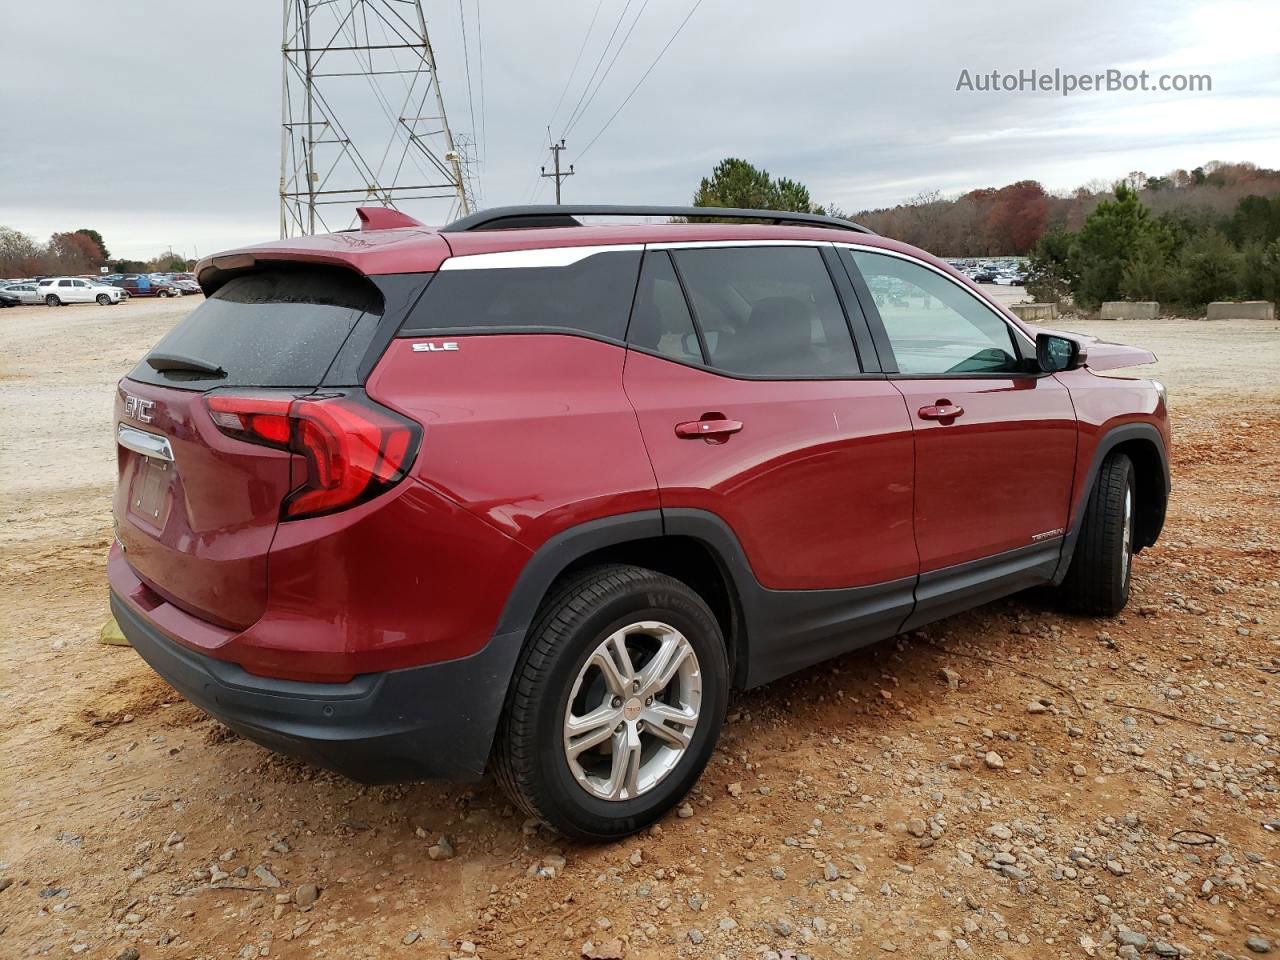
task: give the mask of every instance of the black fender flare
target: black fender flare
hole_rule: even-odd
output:
[[[574,563],[601,549],[636,541],[657,539],[667,536],[682,536],[699,541],[710,553],[729,589],[734,636],[725,636],[736,687],[746,678],[738,672],[746,669],[746,633],[749,628],[743,607],[747,599],[760,589],[736,535],[722,518],[707,511],[691,509],[662,510],[654,509],[602,517],[567,528],[551,538],[535,551],[519,575],[500,617],[493,636],[506,640],[517,635],[524,639],[542,602],[557,577]]]
[[[1146,545],[1154,543],[1162,528],[1171,485],[1171,477],[1167,451],[1163,436],[1153,424],[1143,422],[1118,425],[1107,431],[1096,445],[1078,501],[1072,504],[1068,530],[1064,536],[1059,563],[1053,578],[1053,584],[1061,583],[1068,571],[1079,536],[1090,495],[1096,483],[1098,472],[1104,460],[1118,445],[1139,439],[1150,443],[1156,452],[1162,473],[1164,498],[1154,516],[1153,529]]]
[[[495,629],[495,635],[527,632],[542,601],[555,579],[573,562],[597,550],[629,541],[661,537],[664,531],[662,513],[656,509],[607,516],[584,522],[561,531],[550,538],[537,549],[526,563],[509,594]]]

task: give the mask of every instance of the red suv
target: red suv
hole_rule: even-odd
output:
[[[660,817],[692,786],[716,743],[730,690],[753,687],[841,653],[1035,585],[1053,584],[1071,610],[1098,617],[1117,613],[1128,599],[1132,556],[1158,538],[1169,492],[1165,389],[1155,380],[1097,376],[1095,371],[1152,362],[1150,352],[1027,327],[940,259],[840,220],[794,213],[673,208],[533,207],[490,210],[434,230],[389,209],[362,210],[362,230],[274,242],[202,260],[197,273],[208,300],[178,324],[120,384],[115,407],[119,470],[109,574],[113,612],[139,654],[187,698],[252,740],[366,781],[479,777],[488,764],[519,805],[574,838],[621,837]],[[668,223],[582,226],[579,215],[645,215]]]

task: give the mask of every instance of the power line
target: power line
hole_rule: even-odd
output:
[[[480,161],[482,164],[487,156],[487,124],[485,106],[485,81],[483,47],[483,35],[481,27],[480,8],[480,0],[475,0],[476,8],[476,28],[479,58],[481,114],[481,136]]]
[[[609,119],[576,157],[575,162],[579,161],[591,147],[603,134],[618,115],[630,101],[640,87],[647,78],[682,31],[693,15],[702,4],[703,0],[695,0],[693,6],[671,37],[648,68]]]
[[[458,0],[458,4],[461,26],[465,71],[467,85],[468,101],[472,133],[473,137],[476,129],[471,74],[469,63],[469,45],[467,39],[467,33],[464,8],[464,0]]]
[[[550,140],[550,129],[556,118],[579,65],[603,4],[603,0],[598,0],[586,32],[581,43],[572,68],[566,80],[556,104],[551,118],[547,125],[547,135]],[[538,174],[534,176],[529,194],[529,203],[533,202],[536,195],[545,183]],[[539,145],[539,151],[545,150],[540,136]]]
[[[585,49],[603,4],[603,0],[598,0],[596,7],[583,39],[571,70],[567,78],[548,125],[553,125],[569,88],[575,75]]]
[[[601,66],[611,47],[617,33],[633,0],[627,0],[618,19],[582,92],[577,103],[571,112],[570,117],[566,124],[566,130],[576,119],[580,108],[598,73]]]
[[[651,0],[645,0],[640,9],[614,53],[613,57],[588,98],[577,115],[565,130],[566,134],[571,133],[595,99],[617,60],[648,5]]]
[[[541,174],[537,174],[534,178],[529,195],[528,203],[533,203],[537,195],[544,185],[544,181],[541,177]],[[548,150],[547,155],[542,158],[544,161],[552,156]],[[545,163],[544,163],[540,169],[545,169]]]

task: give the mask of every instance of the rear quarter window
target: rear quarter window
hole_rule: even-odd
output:
[[[640,250],[623,250],[594,253],[564,265],[520,265],[546,259],[546,250],[497,255],[489,262],[482,256],[444,262],[399,333],[403,336],[419,336],[443,332],[458,333],[568,331],[623,341],[637,281],[641,256]],[[462,267],[463,260],[473,264],[513,264],[502,266]]]
[[[131,379],[164,386],[209,389],[220,386],[280,387],[313,387],[319,384],[335,357],[362,318],[384,312],[381,292],[369,280],[347,270],[311,269],[262,270],[232,278],[169,332],[148,355],[178,355],[219,366],[227,373],[223,378],[175,370],[164,372],[153,369],[145,358],[129,375]]]

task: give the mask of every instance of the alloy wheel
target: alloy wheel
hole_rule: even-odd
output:
[[[563,753],[576,782],[586,791],[601,800],[632,800],[654,788],[674,769],[689,748],[702,708],[702,678],[697,655],[687,638],[672,625],[656,621],[638,621],[613,632],[591,653],[574,682],[563,722]]]
[[[1131,567],[1133,530],[1132,487],[1130,486],[1125,489],[1122,524],[1121,560],[1122,584],[1128,582]]]

